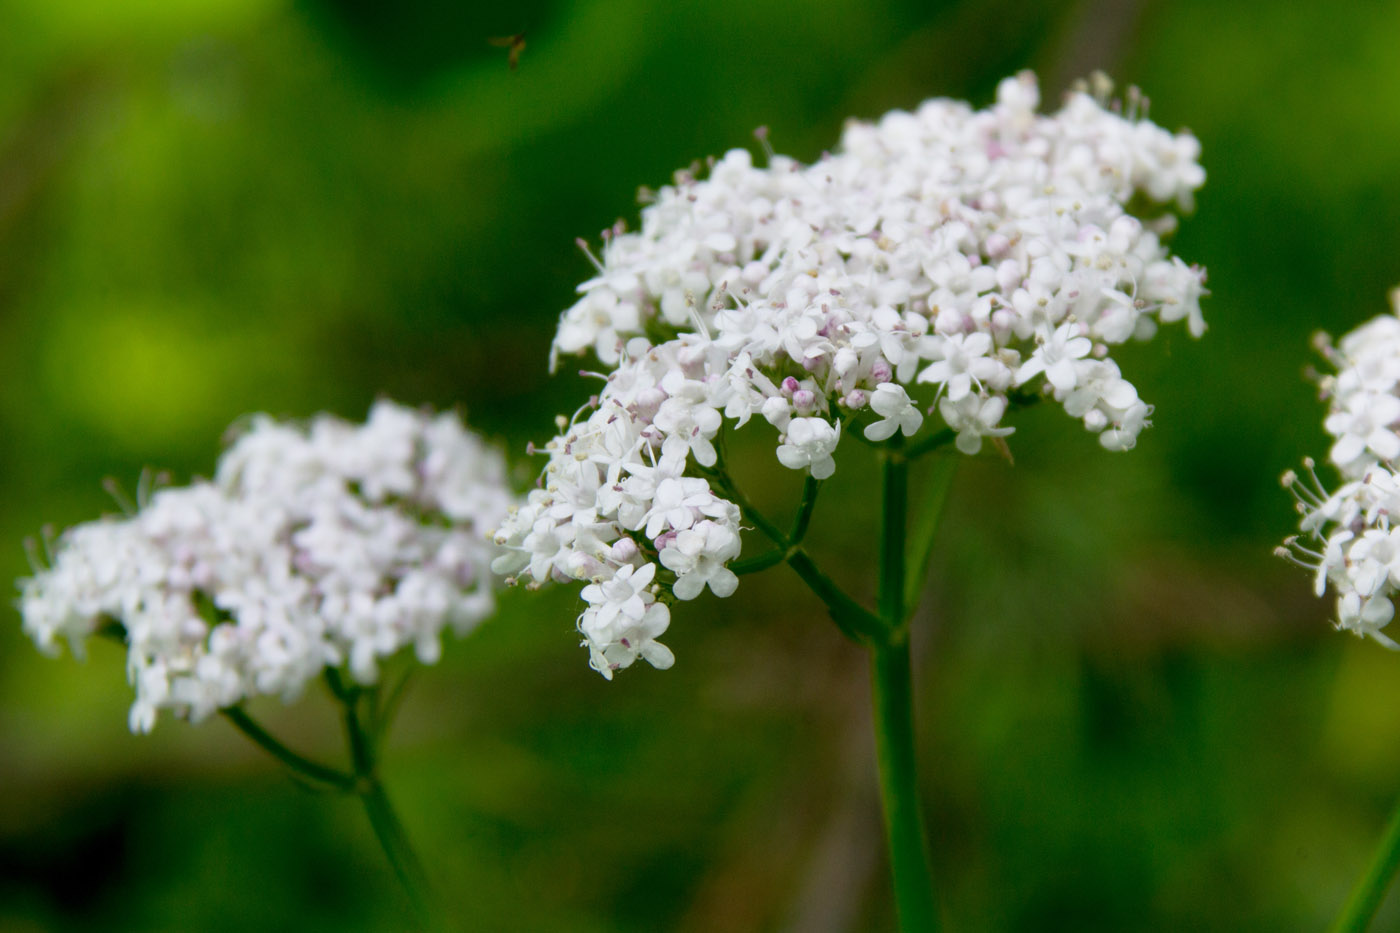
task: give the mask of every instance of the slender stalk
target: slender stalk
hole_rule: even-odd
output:
[[[374,691],[372,698],[374,702],[371,711],[370,727],[371,737],[376,747],[396,715],[404,697],[412,674],[415,668],[411,666],[405,666],[401,674],[389,690],[387,695],[381,699],[378,691]]]
[[[298,775],[338,790],[347,791],[355,787],[355,777],[339,770],[313,761],[291,750],[270,734],[239,706],[220,709],[221,714],[244,735]]]
[[[337,674],[328,670],[328,682],[344,708],[344,724],[356,775],[354,790],[361,799],[372,827],[389,862],[405,891],[423,927],[431,928],[433,915],[429,907],[429,885],[426,872],[416,854],[400,821],[385,792],[376,772],[376,751],[371,734],[363,726],[358,710],[359,701],[365,691],[358,687],[345,687]]]
[[[373,829],[389,862],[405,891],[422,926],[426,929],[433,928],[433,915],[428,906],[428,886],[426,873],[409,842],[406,833],[379,780],[372,777],[361,781],[358,791]]]
[[[915,520],[906,537],[904,620],[906,625],[916,608],[927,577],[934,541],[951,485],[951,481],[959,458],[951,454],[945,454],[935,459],[925,481],[921,484],[923,489]]]
[[[784,561],[786,557],[786,550],[781,548],[775,548],[764,553],[747,558],[743,558],[729,563],[729,569],[737,575],[742,576],[766,569]]]
[[[723,494],[740,507],[741,515],[778,546],[780,560],[785,561],[825,603],[833,619],[845,635],[860,643],[884,630],[881,620],[847,594],[828,576],[818,568],[812,558],[773,522],[757,510],[724,469],[721,461],[720,465],[707,471],[709,477]],[[820,483],[810,478],[804,486],[803,499],[793,523],[794,532],[805,535]],[[767,560],[767,554],[754,560]]]
[[[1368,929],[1388,890],[1400,865],[1400,804],[1390,818],[1388,826],[1371,862],[1357,883],[1341,912],[1329,929],[1331,933],[1359,933]]]
[[[805,478],[802,498],[787,537],[790,544],[799,544],[805,536],[816,504],[817,496],[822,482],[815,479],[809,475]]]
[[[882,801],[900,929],[906,933],[938,930],[939,919],[931,882],[930,859],[918,789],[912,707],[911,661],[907,638],[902,633],[889,642],[872,646],[871,668],[877,757]]]
[[[862,606],[842,590],[816,566],[809,555],[800,546],[788,549],[785,560],[788,564],[826,605],[834,621],[847,636],[860,643],[881,637],[886,629],[882,619]]]
[[[776,524],[761,513],[725,472],[711,472],[711,477],[724,495],[738,505],[744,518],[752,522],[757,529],[781,548],[787,548],[790,543],[788,538]]]

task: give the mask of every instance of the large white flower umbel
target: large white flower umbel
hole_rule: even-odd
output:
[[[611,231],[580,300],[562,316],[551,359],[591,351],[608,369],[602,391],[549,442],[542,484],[496,533],[509,552],[495,567],[520,582],[583,581],[586,607],[578,623],[594,667],[607,677],[641,657],[665,668],[673,656],[654,642],[667,628],[670,600],[733,593],[735,580],[723,567],[739,555],[740,508],[723,481],[715,442],[726,422],[738,428],[756,416],[775,428],[778,462],[817,481],[834,473],[836,448],[853,432],[872,443],[930,447],[949,439],[968,455],[1013,433],[1001,420],[1018,401],[1051,397],[1113,451],[1130,449],[1152,411],[1108,355],[1112,346],[1152,336],[1159,323],[1182,321],[1193,337],[1202,334],[1203,271],[1169,254],[1162,241],[1204,180],[1195,138],[1105,106],[1102,96],[1073,92],[1054,116],[1037,115],[1039,93],[1032,75],[1002,81],[994,107],[980,111],[948,99],[847,127],[837,153],[808,166],[775,155],[761,168],[741,149],[713,162],[705,179],[684,171],[642,211],[640,232]]]
[[[505,517],[510,501],[503,459],[449,414],[433,416],[381,400],[363,426],[322,415],[303,427],[256,416],[220,461],[214,480],[154,491],[134,514],[73,527],[56,542],[51,564],[20,584],[24,628],[42,650],[52,654],[65,639],[76,654],[102,625],[115,622],[128,646],[128,672],[137,694],[129,719],[133,731],[149,732],[162,708],[193,721],[265,693],[291,700],[324,670],[345,666],[358,684],[375,683],[380,661],[410,644],[424,664],[437,660],[444,626],[464,635],[494,607],[488,566],[494,549],[485,535]]]

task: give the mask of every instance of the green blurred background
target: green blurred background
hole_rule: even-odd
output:
[[[916,642],[924,783],[942,899],[955,930],[1314,930],[1326,923],[1366,860],[1400,786],[1400,658],[1332,630],[1304,575],[1269,554],[1293,519],[1276,477],[1306,453],[1325,453],[1315,392],[1302,376],[1314,329],[1344,330],[1382,311],[1400,275],[1400,9],[1383,3],[1027,2],[522,0],[497,11],[445,0],[130,0],[0,1],[0,462],[0,576],[25,574],[22,538],[114,510],[99,482],[156,465],[184,478],[211,470],[225,426],[245,411],[362,416],[378,393],[406,402],[460,406],[530,474],[522,451],[588,391],[577,377],[546,374],[552,324],[590,268],[573,241],[636,213],[635,193],[696,158],[748,144],[763,123],[778,150],[809,160],[836,141],[842,122],[943,94],[987,103],[998,78],[1028,66],[1041,73],[1047,100],[1096,67],[1146,89],[1156,121],[1199,134],[1210,179],[1174,248],[1210,269],[1209,333],[1197,344],[1175,326],[1120,359],[1158,414],[1134,453],[1110,455],[1052,406],[1018,417],[1014,467],[989,457],[963,464],[957,477]],[[506,593],[501,615],[417,678],[394,736],[386,777],[460,927],[470,930],[882,930],[893,926],[871,756],[865,664],[782,567],[745,580],[738,598],[685,605],[667,638],[680,660],[666,674],[639,667],[610,684],[588,670],[573,629],[574,592]],[[410,916],[354,801],[303,793],[225,724],[163,721],[149,738],[129,735],[122,652],[99,644],[85,663],[40,658],[11,617],[0,630],[0,930],[395,930]],[[873,468],[851,444],[813,525],[813,548],[857,593],[870,593]],[[293,743],[330,759],[342,753],[329,701],[316,694],[290,709],[268,702],[256,711]],[[796,494],[757,426],[746,481],[778,511]],[[525,30],[517,71],[488,39]],[[1391,898],[1376,928],[1400,926],[1400,899]]]

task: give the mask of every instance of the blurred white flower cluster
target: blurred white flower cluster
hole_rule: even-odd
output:
[[[132,731],[148,732],[163,708],[196,722],[251,695],[270,694],[291,700],[327,666],[345,665],[362,684],[376,681],[379,661],[411,643],[424,664],[438,660],[443,626],[464,634],[494,609],[488,567],[494,549],[485,533],[499,524],[511,502],[503,459],[448,413],[433,416],[381,400],[362,426],[322,415],[302,427],[257,415],[221,459],[214,480],[154,491],[133,515],[82,524],[66,531],[54,545],[49,567],[20,582],[24,629],[45,653],[55,653],[62,638],[81,656],[85,639],[104,624],[119,623],[129,648],[128,671],[137,695],[129,717]]]
[[[821,480],[833,474],[837,444],[853,429],[874,443],[915,434],[935,410],[967,454],[1012,431],[1000,423],[1014,394],[1048,394],[1113,450],[1130,449],[1152,411],[1108,355],[1109,346],[1152,336],[1159,322],[1184,321],[1192,336],[1202,333],[1203,272],[1170,255],[1161,241],[1204,180],[1195,138],[1104,107],[1104,94],[1073,93],[1055,116],[1039,116],[1036,80],[1027,73],[1001,83],[995,105],[984,112],[947,99],[846,128],[839,152],[808,166],[776,155],[761,169],[740,149],[713,163],[705,179],[684,171],[642,211],[641,232],[609,231],[595,277],[561,319],[551,358],[592,351],[610,371],[600,394],[550,442],[542,487],[501,527],[496,540],[514,551],[497,566],[530,581],[584,579],[587,608],[578,621],[595,667],[606,675],[641,658],[669,667],[673,655],[654,641],[670,620],[661,595],[689,600],[706,586],[723,597],[737,584],[724,565],[739,554],[738,511],[696,473],[716,464],[715,437],[726,419],[738,427],[757,415],[777,430],[776,456],[783,465]],[[1130,200],[1150,216],[1129,214]]]
[[[1278,553],[1315,572],[1315,593],[1323,596],[1330,581],[1337,596],[1336,607],[1338,627],[1372,638],[1395,650],[1400,645],[1380,632],[1394,617],[1393,596],[1400,591],[1400,526],[1392,527],[1391,516],[1400,516],[1400,348],[1400,318],[1394,313],[1375,318],[1346,335],[1334,346],[1326,335],[1318,335],[1317,347],[1337,372],[1319,379],[1322,393],[1330,405],[1323,427],[1335,440],[1327,457],[1342,475],[1343,486],[1329,494],[1315,473],[1313,460],[1305,460],[1306,481],[1290,470],[1282,482],[1296,497],[1302,535],[1289,538]],[[1391,294],[1392,304],[1400,314],[1399,289]]]

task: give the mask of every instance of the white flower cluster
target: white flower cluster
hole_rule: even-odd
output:
[[[449,414],[433,416],[381,400],[363,426],[320,415],[303,428],[258,415],[221,459],[214,480],[157,490],[130,516],[89,522],[69,529],[57,542],[48,568],[21,582],[24,628],[43,652],[54,654],[61,638],[79,655],[85,639],[106,623],[119,622],[129,647],[128,671],[137,695],[129,717],[132,731],[149,732],[162,708],[194,721],[251,696],[269,694],[291,700],[327,666],[346,665],[358,682],[371,683],[378,678],[378,661],[411,644],[424,664],[436,661],[445,624],[463,635],[494,609],[488,567],[494,549],[484,533],[501,521],[511,503],[503,459]]]
[[[590,580],[579,625],[595,667],[606,675],[640,657],[667,667],[673,656],[654,641],[670,619],[659,595],[688,600],[707,585],[719,596],[733,592],[736,580],[723,566],[738,554],[738,510],[695,474],[716,463],[714,440],[725,419],[740,427],[756,414],[777,429],[777,460],[820,480],[832,475],[842,433],[856,428],[873,443],[915,434],[934,410],[955,433],[957,448],[970,454],[1013,431],[1000,422],[1014,394],[1046,392],[1113,450],[1130,449],[1152,411],[1107,355],[1109,346],[1151,336],[1159,322],[1185,320],[1192,336],[1202,333],[1203,272],[1170,255],[1159,238],[1175,227],[1172,204],[1188,207],[1203,178],[1196,138],[1113,112],[1087,93],[1074,93],[1055,116],[1039,116],[1036,80],[1025,74],[1002,82],[995,106],[982,112],[946,99],[846,128],[840,152],[809,166],[776,155],[761,169],[740,149],[715,162],[704,180],[684,171],[643,210],[640,233],[609,232],[596,277],[580,286],[582,298],[562,316],[551,358],[591,351],[611,370],[601,394],[550,443],[543,487],[501,528],[496,540],[515,552],[498,566],[535,582]],[[1154,212],[1145,220],[1127,212],[1134,198]]]
[[[708,467],[718,463],[713,440],[722,423],[704,374],[723,358],[723,351],[687,335],[667,344],[647,349],[635,364],[613,375],[592,413],[549,442],[544,480],[497,530],[496,543],[509,549],[492,566],[499,573],[518,574],[535,582],[589,580],[581,593],[588,606],[577,621],[590,653],[590,665],[608,678],[640,657],[659,668],[670,668],[675,658],[657,639],[669,626],[669,607],[659,600],[658,563],[674,599],[692,600],[707,587],[717,596],[729,596],[737,586],[737,576],[724,565],[739,555],[739,508],[714,493],[705,478],[685,475],[689,461]]]
[[[1320,379],[1323,396],[1330,402],[1323,429],[1335,439],[1328,456],[1345,481],[1335,493],[1328,493],[1316,475],[1312,459],[1304,460],[1309,482],[1304,482],[1291,470],[1283,476],[1283,484],[1296,495],[1302,535],[1288,538],[1279,554],[1315,572],[1315,592],[1321,597],[1330,581],[1336,594],[1337,626],[1374,639],[1394,650],[1400,645],[1381,632],[1395,614],[1393,598],[1400,589],[1400,525],[1392,527],[1392,516],[1400,516],[1400,319],[1395,313],[1378,317],[1347,334],[1335,347],[1325,335],[1319,335],[1317,347],[1338,372]],[[1391,295],[1396,312],[1400,313],[1399,290]]]

